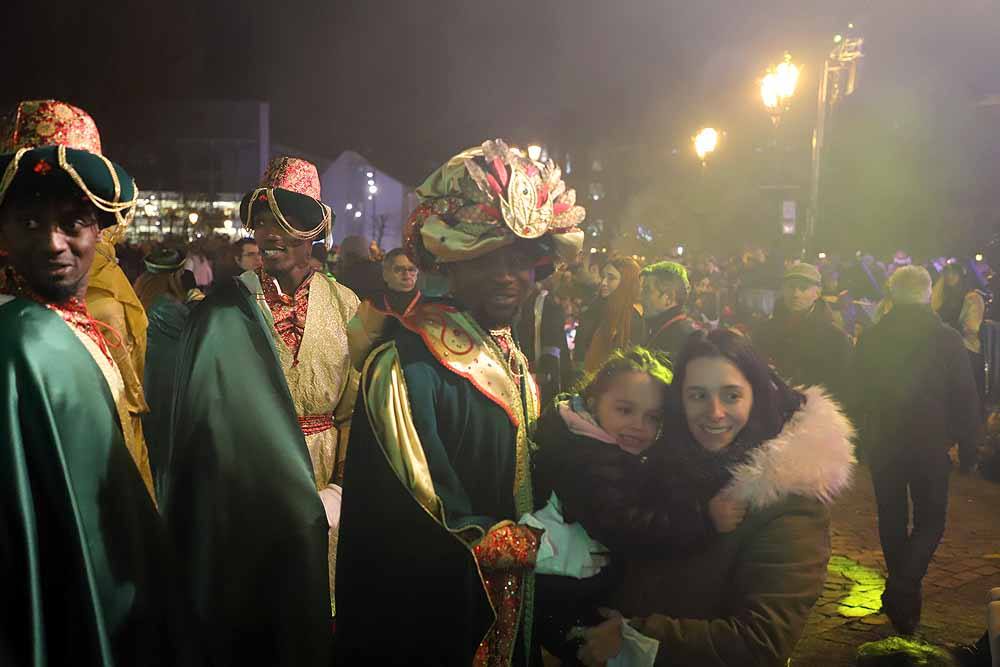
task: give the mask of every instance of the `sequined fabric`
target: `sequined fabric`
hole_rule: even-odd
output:
[[[308,310],[310,284],[314,274],[305,279],[291,296],[280,293],[274,280],[261,269],[258,273],[266,303],[271,311],[275,329],[291,352],[297,364],[299,350],[304,335]]]
[[[477,650],[473,664],[477,667],[502,667],[510,665],[519,628],[521,612],[524,600],[525,578],[534,564],[539,542],[538,535],[526,526],[509,523],[492,530],[472,549],[480,567],[484,584],[496,614],[496,620]]]
[[[29,287],[24,279],[12,267],[7,267],[3,275],[2,285],[5,293],[33,301],[56,313],[73,329],[81,332],[94,342],[102,354],[113,363],[110,347],[122,345],[121,335],[115,330],[92,317],[85,302],[75,297],[70,298],[66,303],[58,304],[49,302]],[[109,333],[105,336],[104,331]]]
[[[97,155],[101,155],[101,142],[98,130],[94,121],[84,110],[57,100],[35,100],[21,102],[10,120],[10,127],[5,129],[0,140],[0,152],[13,152],[20,148],[31,148],[42,146],[61,145],[80,150],[85,150]]]
[[[357,393],[359,375],[351,366],[348,347],[347,324],[357,312],[359,301],[352,291],[321,274],[314,274],[297,289],[293,299],[279,295],[272,279],[261,270],[258,274],[263,295],[258,295],[258,305],[269,310],[280,338],[276,346],[278,355],[305,439],[318,492],[331,483],[343,485],[343,465],[346,458],[349,423],[344,423],[352,413]],[[329,533],[328,560],[332,610],[335,615],[335,597],[334,590],[338,533],[332,529]],[[273,291],[268,298],[268,284]]]
[[[280,156],[270,161],[260,187],[275,188],[280,188],[307,196],[319,201],[321,197],[321,186],[317,168],[311,163],[303,159],[284,156]]]

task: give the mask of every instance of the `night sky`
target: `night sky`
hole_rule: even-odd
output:
[[[756,93],[756,78],[787,49],[807,68],[788,124],[803,128],[803,142],[815,114],[815,79],[833,34],[854,20],[866,39],[864,63],[856,95],[838,111],[842,138],[833,159],[868,161],[884,176],[911,169],[914,162],[938,164],[942,173],[954,175],[953,165],[970,168],[976,184],[983,180],[966,154],[982,155],[983,130],[966,131],[975,100],[1000,92],[1000,9],[997,0],[904,0],[820,2],[780,0],[774,2],[617,0],[559,0],[463,2],[441,0],[270,2],[56,2],[16,2],[5,5],[0,43],[5,69],[2,100],[57,97],[91,110],[104,134],[119,140],[157,121],[126,117],[118,107],[121,100],[147,101],[172,98],[263,99],[272,103],[272,140],[333,158],[347,147],[360,151],[385,170],[414,185],[452,152],[497,135],[521,144],[555,138],[561,145],[626,147],[652,143],[688,149],[691,132],[705,122],[727,127],[730,134],[761,132],[768,124]],[[893,183],[895,198],[942,179],[929,171]],[[991,196],[993,184],[968,185],[963,199]],[[915,225],[931,234],[937,228],[902,215],[895,231]],[[873,190],[862,204],[871,209],[880,199]],[[991,136],[1000,135],[1000,111],[996,111]],[[847,163],[832,169],[833,188]]]

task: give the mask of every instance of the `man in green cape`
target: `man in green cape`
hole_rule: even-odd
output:
[[[86,112],[62,102],[47,100],[19,103],[9,131],[0,140],[0,259],[7,260],[0,286],[0,568],[4,602],[0,616],[0,665],[198,665],[181,624],[187,611],[179,598],[169,546],[151,492],[123,435],[122,419],[128,417],[124,384],[110,350],[121,338],[92,318],[84,301],[100,229],[130,221],[138,194],[134,183],[121,167],[102,157],[97,127]]]
[[[538,414],[537,388],[511,332],[511,322],[535,281],[535,268],[550,265],[553,257],[574,257],[584,236],[577,226],[585,216],[555,165],[531,160],[524,152],[496,140],[460,153],[431,175],[417,191],[421,201],[407,223],[404,240],[409,256],[422,268],[447,269],[454,300],[426,301],[400,318],[390,318],[383,341],[369,355],[363,368],[346,467],[337,573],[338,611],[336,658],[344,665],[526,665],[538,651],[532,642],[533,570],[540,537],[535,530],[515,523],[522,514],[533,510],[528,429]]]
[[[347,431],[345,417],[351,414],[358,376],[350,364],[346,326],[359,305],[355,294],[310,267],[312,245],[329,239],[333,213],[321,200],[316,166],[297,158],[279,157],[271,162],[260,186],[244,196],[240,212],[245,228],[252,230],[264,254],[264,266],[216,289],[193,311],[180,340],[173,406],[171,443],[163,494],[164,513],[182,561],[202,634],[215,665],[328,665],[333,638],[331,588]]]

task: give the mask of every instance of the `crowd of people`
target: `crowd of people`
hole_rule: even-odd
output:
[[[496,139],[461,152],[426,178],[405,228],[403,247],[384,251],[360,236],[330,244],[334,220],[312,163],[279,155],[239,205],[245,238],[122,242],[139,193],[125,169],[102,154],[98,130],[86,112],[59,101],[23,101],[0,148],[0,362],[4,366],[0,502],[0,564],[7,603],[0,619],[0,656],[4,664],[187,665],[785,665],[824,586],[830,554],[830,506],[849,485],[859,457],[871,468],[888,579],[882,606],[898,632],[912,635],[920,626],[922,580],[944,531],[953,444],[963,473],[975,470],[989,399],[988,278],[982,264],[940,261],[929,271],[900,253],[888,267],[867,256],[812,264],[755,249],[723,262],[708,255],[646,258],[583,250],[585,213],[558,169]]]

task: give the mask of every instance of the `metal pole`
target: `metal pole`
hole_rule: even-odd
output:
[[[824,62],[823,76],[819,87],[817,105],[817,123],[813,135],[811,157],[811,173],[809,199],[807,214],[805,240],[806,244],[812,243],[815,237],[818,208],[819,184],[822,155],[824,145],[826,117],[828,108],[827,97],[829,85],[830,60],[828,57]]]

